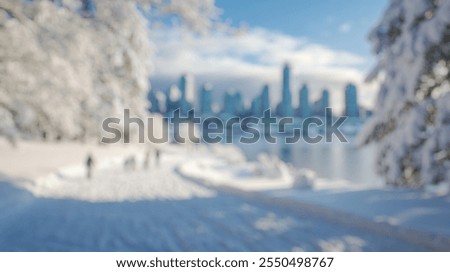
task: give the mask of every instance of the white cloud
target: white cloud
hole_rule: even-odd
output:
[[[346,33],[350,32],[350,31],[352,27],[353,26],[349,23],[348,22],[341,24],[339,27],[339,31],[342,33]]]
[[[242,91],[244,97],[250,99],[260,92],[263,85],[267,83],[271,86],[271,93],[272,101],[279,101],[281,85],[281,70],[283,63],[287,62],[291,64],[292,70],[292,88],[294,104],[297,104],[298,91],[303,83],[307,83],[311,90],[313,99],[317,97],[325,87],[331,91],[333,107],[341,111],[343,103],[343,90],[346,83],[353,82],[359,86],[361,103],[366,106],[372,106],[375,95],[376,86],[363,83],[366,72],[363,68],[367,66],[367,61],[360,56],[347,52],[334,50],[322,45],[311,43],[307,39],[294,37],[258,28],[253,28],[242,34],[236,35],[230,35],[218,33],[200,37],[191,35],[175,29],[155,32],[153,36],[157,50],[155,57],[155,69],[153,79],[154,86],[167,88],[170,83],[175,83],[182,73],[189,73],[195,78],[198,86],[206,82],[212,83],[218,97],[230,88]]]

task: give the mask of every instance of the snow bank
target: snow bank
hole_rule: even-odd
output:
[[[276,157],[272,157],[263,153],[259,155],[256,161],[247,161],[241,150],[233,146],[220,145],[206,149],[210,152],[204,151],[200,157],[193,159],[191,158],[179,166],[176,170],[183,176],[201,181],[205,184],[215,186],[225,186],[247,191],[261,191],[283,189],[312,190],[314,191],[325,190],[347,191],[380,188],[380,184],[355,183],[340,179],[336,180],[325,179],[318,177],[315,172],[307,169],[298,169],[282,161]]]
[[[226,146],[216,146],[210,154],[205,154],[200,158],[194,160],[190,160],[180,165],[178,168],[179,173],[187,177],[199,180],[209,185],[234,187],[244,190],[257,191],[275,189],[291,188],[293,186],[295,179],[288,165],[274,157],[270,157],[264,154],[259,156],[258,161],[247,161],[240,150],[238,148]]]
[[[0,145],[0,174],[6,176],[8,180],[16,185],[29,191],[34,195],[40,197],[62,199],[73,199],[94,202],[109,202],[147,200],[183,200],[198,197],[211,197],[215,195],[214,191],[183,179],[175,173],[173,167],[188,157],[188,151],[182,147],[159,146],[161,153],[161,162],[157,165],[153,155],[148,169],[143,168],[144,155],[146,151],[145,146],[139,145],[122,145],[118,144],[101,146],[94,144],[66,143],[44,143],[20,142],[17,149],[12,147],[3,141]],[[95,165],[93,176],[90,180],[86,178],[86,169],[84,165],[87,154],[93,154]],[[131,156],[136,160],[136,171],[125,170],[124,161]]]
[[[128,201],[151,200],[185,200],[195,198],[213,197],[215,192],[193,183],[182,179],[175,174],[169,169],[153,169],[146,171],[140,170],[129,173],[119,168],[118,170],[110,169],[99,172],[90,180],[86,179],[83,174],[77,177],[64,176],[59,173],[53,173],[47,176],[40,178],[34,182],[26,183],[22,186],[38,197],[64,199],[73,199],[94,202],[115,202]]]

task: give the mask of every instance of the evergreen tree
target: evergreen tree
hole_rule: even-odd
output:
[[[361,143],[378,142],[379,146],[378,161],[378,170],[386,179],[389,184],[404,186],[420,186],[450,181],[450,78],[449,74],[450,64],[450,0],[414,0],[408,1],[392,0],[380,23],[370,35],[379,62],[369,79],[378,77],[382,81],[374,116],[361,135]]]

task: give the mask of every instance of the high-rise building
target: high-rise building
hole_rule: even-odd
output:
[[[179,103],[180,105],[180,110],[182,115],[187,115],[188,111],[192,109],[193,109],[193,93],[192,95],[193,90],[193,86],[191,86],[190,81],[187,75],[183,75],[180,79],[179,90],[180,88],[181,95]]]
[[[180,103],[182,103],[186,102],[186,93],[187,79],[186,75],[182,75],[180,79],[179,88],[181,95],[180,99]]]
[[[226,92],[224,95],[224,99],[223,100],[224,102],[222,110],[222,113],[224,113],[230,116],[234,115],[235,109],[233,100],[233,96],[230,92]]]
[[[309,90],[306,84],[304,84],[300,90],[299,95],[299,101],[298,116],[302,118],[305,118],[310,117],[311,113],[309,102]]]
[[[262,103],[261,96],[256,96],[251,102],[251,106],[250,111],[252,116],[259,117],[263,116],[261,115],[262,107]]]
[[[224,96],[224,102],[222,110],[222,114],[223,113],[229,116],[241,116],[245,114],[245,109],[242,97],[240,92],[230,93],[232,92],[226,92]]]
[[[180,107],[181,95],[182,95],[180,90],[176,85],[172,85],[167,92],[166,105],[166,114],[169,114],[174,111],[181,108]]]
[[[349,117],[358,117],[360,116],[359,112],[359,108],[357,100],[357,91],[356,86],[352,84],[348,84],[345,89],[345,115]]]
[[[200,102],[200,110],[202,115],[210,115],[213,113],[212,108],[212,86],[209,84],[204,84],[201,90],[200,95],[201,93]]]
[[[264,85],[262,90],[260,94],[253,99],[251,103],[251,107],[250,111],[253,116],[261,117],[266,110],[270,109],[269,91],[269,87],[268,85]]]
[[[268,85],[264,85],[263,89],[261,93],[261,107],[260,112],[261,114],[268,109],[270,109],[270,104],[269,91],[269,87]]]
[[[325,109],[330,107],[330,95],[328,90],[326,89],[324,89],[322,93],[322,109],[324,113],[325,111]]]
[[[313,105],[314,113],[314,115],[319,116],[325,116],[326,112],[326,108],[329,108],[330,106],[330,95],[328,90],[324,89],[322,93],[322,95],[320,99],[316,101]]]
[[[292,100],[290,86],[290,66],[287,64],[284,65],[283,72],[282,94],[282,99],[280,103],[277,108],[277,111],[280,116],[284,117],[288,117],[293,116]]]
[[[234,113],[232,113],[236,116],[241,116],[245,113],[245,109],[244,102],[242,98],[242,96],[240,92],[237,92],[233,94],[233,100],[232,100],[234,107]]]

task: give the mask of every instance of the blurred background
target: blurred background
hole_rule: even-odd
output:
[[[0,245],[1,251],[411,251],[450,251],[450,75],[450,1],[444,0],[312,1],[158,0],[0,0]],[[181,144],[174,141],[175,130],[167,121],[176,111],[193,121],[188,113],[191,109],[202,120],[214,117],[224,122],[234,117],[259,119],[268,108],[277,121],[287,117],[294,121],[283,133],[275,133],[276,143],[270,144],[262,137],[253,144],[226,143],[226,132],[220,144],[209,144],[202,140]],[[332,108],[333,118],[348,117],[340,128],[347,140],[311,144],[301,140],[291,145],[285,142],[287,135],[310,117],[325,120],[325,108]],[[105,118],[117,118],[118,143],[106,144],[100,139],[111,134],[104,125]],[[169,136],[164,143],[148,140],[138,141],[141,132],[159,137]],[[248,130],[237,127],[232,134],[234,140],[249,134]],[[123,111],[128,109],[135,121],[129,129]],[[204,135],[205,124],[191,125],[197,135]],[[324,135],[326,126],[313,129],[313,135]],[[261,126],[254,126],[261,136],[266,133]]]

